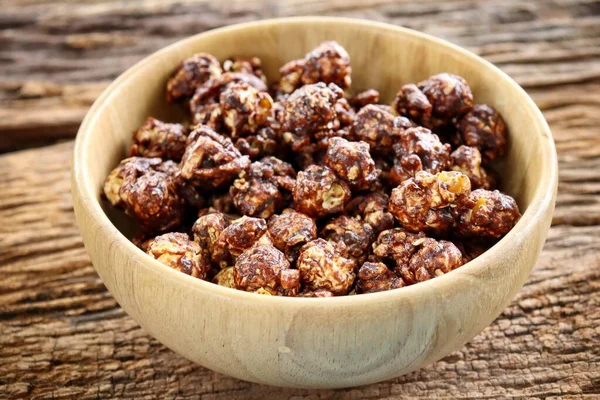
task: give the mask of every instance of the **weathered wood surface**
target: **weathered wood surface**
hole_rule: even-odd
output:
[[[356,389],[329,391],[284,390],[246,383],[200,368],[161,346],[120,309],[93,271],[74,223],[69,187],[69,170],[73,141],[0,155],[0,398],[165,398],[240,399],[263,398],[315,399],[430,398],[600,398],[600,2],[580,0],[532,1],[391,1],[179,2],[66,2],[2,0],[0,6],[0,148],[6,150],[43,144],[73,135],[91,102],[111,79],[145,55],[184,36],[221,25],[267,17],[310,14],[340,15],[369,18],[408,26],[452,40],[471,49],[500,66],[524,86],[544,112],[552,128],[559,154],[560,182],[557,208],[549,239],[527,285],[494,324],[458,352],[421,371],[394,380]]]

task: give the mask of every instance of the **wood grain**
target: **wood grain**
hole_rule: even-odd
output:
[[[71,86],[97,90],[122,70],[163,44],[141,49],[126,43],[123,48],[139,57],[102,76],[80,74],[79,82],[68,68],[33,72],[31,65],[36,51],[51,46],[45,57],[59,59],[70,50],[59,45],[64,31],[120,33],[142,25],[153,41],[165,37],[164,44],[214,25],[275,15],[313,13],[358,16],[402,24],[432,33],[469,47],[499,65],[527,88],[551,125],[559,154],[560,184],[554,224],[541,257],[526,286],[496,322],[459,351],[421,371],[394,380],[351,390],[285,390],[246,383],[200,368],[161,346],[120,309],[92,268],[75,227],[69,185],[72,142],[0,156],[0,362],[0,398],[183,398],[222,399],[284,398],[293,399],[456,398],[597,398],[600,394],[600,198],[600,120],[600,80],[593,75],[598,69],[598,25],[600,6],[595,1],[447,1],[442,4],[426,1],[397,4],[373,2],[364,6],[349,2],[287,2],[276,11],[265,11],[258,2],[213,6],[211,13],[197,16],[202,5],[185,3],[170,6],[161,14],[147,2],[131,5],[130,18],[110,3],[75,6],[48,2],[24,3],[4,0],[0,17],[0,108],[4,114],[0,124],[10,125],[11,117],[30,124],[45,107],[45,99],[57,100],[61,96],[22,97],[19,90],[28,82],[48,82],[57,87]],[[0,130],[0,148],[30,147],[32,137],[56,138],[73,135],[88,105],[80,105],[81,115],[52,130],[52,121],[44,123],[26,140],[15,142],[26,129],[17,123]],[[42,16],[62,15],[86,21],[51,29]],[[101,51],[118,63],[118,58],[108,46],[105,50],[80,50],[79,58],[98,57]],[[100,72],[107,67],[89,63],[87,67]],[[62,106],[55,102],[57,117]]]

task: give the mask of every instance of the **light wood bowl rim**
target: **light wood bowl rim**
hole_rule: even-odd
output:
[[[195,35],[172,44],[148,56],[127,70],[109,85],[93,104],[83,121],[78,132],[75,143],[72,173],[72,194],[81,201],[82,207],[96,221],[107,236],[103,236],[103,240],[114,240],[124,245],[124,249],[146,266],[159,270],[164,279],[201,291],[210,292],[217,296],[230,297],[265,306],[276,305],[290,307],[315,307],[320,308],[330,306],[366,307],[382,302],[403,300],[432,293],[442,293],[447,290],[452,290],[453,282],[464,276],[484,273],[489,259],[507,258],[504,252],[509,242],[532,226],[540,223],[546,213],[551,212],[553,205],[553,195],[557,185],[558,171],[556,152],[550,129],[540,110],[522,88],[506,74],[489,62],[469,51],[447,41],[410,29],[382,23],[350,18],[309,16],[270,19],[233,25],[216,29]],[[195,41],[202,37],[225,33],[234,33],[250,27],[266,27],[274,25],[297,24],[313,24],[315,23],[342,24],[349,26],[364,26],[381,31],[394,31],[424,41],[447,47],[462,56],[493,70],[501,76],[505,84],[510,85],[522,94],[523,105],[529,109],[546,140],[539,140],[543,144],[541,164],[542,172],[538,186],[532,199],[521,219],[511,231],[495,245],[477,258],[458,269],[439,277],[400,289],[368,294],[327,298],[297,298],[261,295],[224,287],[180,273],[164,265],[145,253],[137,247],[116,228],[102,209],[97,197],[100,188],[93,185],[85,171],[83,161],[89,152],[89,132],[99,116],[101,110],[109,104],[105,100],[110,94],[147,64],[161,58],[162,54],[185,43]]]

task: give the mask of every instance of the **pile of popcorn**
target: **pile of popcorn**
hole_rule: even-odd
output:
[[[280,68],[280,80],[268,86],[259,58],[231,58],[222,63],[210,54],[200,53],[182,61],[166,84],[166,100],[189,109],[189,120],[178,123],[163,122],[151,117],[134,132],[130,154],[108,175],[102,192],[112,205],[123,209],[139,226],[141,233],[132,240],[145,252],[167,266],[194,277],[244,291],[277,296],[325,297],[376,292],[404,287],[448,273],[484,252],[516,225],[521,213],[514,199],[498,191],[499,177],[488,165],[507,151],[507,128],[500,114],[488,105],[474,104],[471,90],[464,78],[448,73],[439,73],[421,82],[400,87],[392,105],[379,104],[379,91],[371,89],[352,95],[350,56],[337,42],[326,41],[300,59],[291,61]]]

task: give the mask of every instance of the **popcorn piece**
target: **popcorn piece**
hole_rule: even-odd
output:
[[[491,161],[501,156],[506,152],[508,131],[505,123],[501,115],[491,107],[486,105],[475,105],[472,110],[465,115],[458,123],[458,129],[463,143],[469,146],[477,147],[480,151],[485,161]]]
[[[355,279],[354,270],[355,262],[343,257],[342,257],[334,245],[322,239],[316,239],[304,245],[300,251],[297,263],[298,269],[300,273],[300,278],[304,286],[309,290],[325,289],[331,292],[335,295],[345,295],[350,291]]]
[[[180,161],[186,146],[187,137],[187,133],[183,125],[174,123],[166,123],[151,117],[149,117],[143,125],[134,132],[133,137],[133,143],[129,155],[146,157],[150,158],[155,157],[177,161]]]
[[[297,210],[314,218],[317,218],[343,211],[345,205],[351,197],[350,189],[347,183],[340,179],[328,168],[312,165],[305,170],[298,173],[295,187],[293,193],[294,205]]]
[[[359,294],[380,292],[400,288],[406,286],[401,277],[391,270],[384,264],[380,262],[365,262],[359,270],[356,291]]]
[[[408,84],[401,87],[396,95],[393,105],[394,110],[400,115],[404,116],[417,123],[426,124],[431,118],[433,107],[425,94],[421,91],[417,85],[413,84]]]
[[[459,172],[445,171],[433,175],[425,171],[419,171],[414,177],[404,181],[393,191],[390,199],[389,210],[404,228],[412,232],[430,232],[441,234],[447,231],[455,222],[451,212],[462,199],[470,194],[470,182],[467,176]]]
[[[432,107],[432,117],[436,118],[444,122],[450,122],[454,119],[459,118],[470,110],[473,104],[473,96],[470,88],[466,81],[461,77],[457,75],[446,73],[441,73],[432,76],[418,84],[419,88],[427,98]]]
[[[131,157],[124,160],[110,173],[105,182],[103,192],[112,205],[122,208],[144,228],[153,232],[163,232],[177,227],[181,222],[183,211],[183,202],[179,195],[179,188],[174,178],[168,174],[160,171],[162,160],[158,158]]]
[[[372,104],[377,104],[380,99],[380,94],[377,90],[373,89],[368,89],[368,90],[358,93],[352,97],[348,100],[349,104],[357,110],[359,110],[367,105]]]
[[[303,245],[317,237],[317,230],[316,225],[313,219],[306,215],[298,212],[292,209],[285,209],[281,215],[275,215],[270,218],[268,222],[268,230],[275,246],[285,253],[286,257],[291,264],[295,263],[300,249]]]
[[[204,279],[211,267],[209,262],[204,256],[201,248],[199,244],[189,239],[188,234],[172,232],[158,236],[149,242],[147,246],[147,253],[160,262],[176,270],[200,279]]]
[[[386,263],[393,267],[394,273],[402,279],[405,285],[409,285],[427,280],[451,271],[463,265],[463,257],[459,249],[451,242],[424,237],[424,233],[414,234],[400,228],[390,230],[382,232],[373,247],[373,253],[377,259]],[[364,276],[364,281],[375,280],[393,281],[395,277],[381,268],[369,267]],[[400,282],[395,282],[396,287],[401,287]]]
[[[181,177],[186,180],[190,181],[194,185],[213,189],[222,187],[232,182],[241,171],[247,169],[250,165],[250,159],[246,156],[242,156],[229,139],[218,134],[208,127],[204,126],[200,126],[189,135],[186,149],[181,162]]]
[[[451,148],[449,144],[442,144],[437,136],[428,129],[420,127],[406,129],[398,142],[394,144],[393,148],[395,153],[395,164],[390,173],[390,180],[397,185],[409,178],[414,176],[416,172],[423,170],[434,174],[449,168],[450,166],[450,152]]]
[[[289,194],[294,188],[295,182],[295,172],[291,165],[280,160],[274,157],[268,157],[258,162],[254,162],[251,166],[248,172],[242,171],[239,177],[233,184],[230,190],[234,205],[242,214],[255,217],[268,218],[275,213],[281,210],[283,205],[285,195],[281,192],[286,190]]]
[[[267,233],[267,225],[265,219],[254,218],[244,216],[234,221],[221,231],[217,240],[214,245],[214,250],[212,254],[213,262],[222,268],[232,265],[236,258],[240,256],[244,251],[255,245],[261,244],[272,245],[272,241]]]
[[[480,151],[475,147],[465,146],[461,146],[451,153],[452,170],[461,172],[469,177],[472,189],[478,189],[480,188],[488,190],[495,186],[494,178],[493,175],[489,175],[485,168],[481,165],[482,159]]]
[[[348,182],[352,189],[361,190],[365,190],[374,185],[377,180],[379,175],[374,162],[369,152],[369,145],[364,142],[350,142],[342,138],[335,137],[330,139],[328,148],[324,160],[325,165],[335,172],[339,176]]]
[[[197,88],[211,78],[215,78],[221,76],[222,70],[218,60],[211,55],[206,53],[198,53],[181,62],[167,83],[166,92],[166,97],[168,102],[173,103],[191,97]]]
[[[262,92],[247,83],[232,83],[220,94],[220,107],[224,125],[233,139],[251,134],[256,134],[260,128],[268,126],[273,118],[273,101],[270,95],[266,92]]]
[[[233,271],[234,284],[237,289],[253,292],[261,292],[265,294],[287,296],[295,296],[300,290],[300,282],[298,270],[290,269],[290,266],[283,253],[272,246],[266,245],[258,245],[247,250],[238,258]]]
[[[408,263],[399,267],[399,272],[405,283],[409,285],[431,279],[449,272],[459,267],[463,264],[462,255],[459,249],[453,243],[442,240],[439,241],[431,238],[425,238],[419,246],[419,248],[413,255]]]
[[[261,92],[267,92],[266,84],[262,80],[251,74],[232,72],[226,72],[219,76],[212,78],[205,82],[196,89],[192,98],[189,103],[189,108],[192,115],[194,124],[202,124],[207,125],[213,129],[219,129],[222,121],[220,102],[221,95],[231,84],[245,84],[252,87]]]
[[[402,228],[394,228],[380,233],[376,241],[373,245],[373,255],[379,260],[384,262],[392,267],[400,266],[408,264],[412,256],[416,251],[418,246],[423,240],[425,236],[422,232],[418,233],[412,233]]]
[[[343,96],[341,89],[333,84],[326,86],[323,82],[305,86],[295,91],[287,98],[281,102],[282,109],[278,114],[283,140],[290,145],[294,152],[303,150],[313,142],[315,133],[321,131],[335,131],[339,129],[340,125],[335,105]]]
[[[215,254],[217,243],[221,234],[231,223],[230,219],[221,212],[211,212],[198,218],[192,227],[192,231],[195,241],[200,244],[206,258],[213,260],[213,255],[218,256]],[[215,259],[217,265],[219,260]]]
[[[470,193],[468,197],[462,200],[460,206],[455,212],[459,214],[458,222],[458,226],[460,233],[466,236],[474,236],[486,238],[500,238],[510,231],[519,220],[521,216],[518,205],[513,198],[496,190],[492,191],[481,189],[477,189]]]
[[[223,70],[226,72],[231,72],[240,73],[251,74],[262,80],[265,84],[267,80],[262,69],[262,61],[257,57],[232,57],[223,62]]]
[[[334,41],[327,41],[322,43],[306,55],[304,59],[294,60],[284,65],[280,70],[281,78],[278,84],[278,91],[283,95],[292,93],[301,86],[323,82],[327,84],[332,83],[343,89],[349,88],[351,84],[351,74],[350,57],[344,48]]]
[[[228,268],[221,269],[215,276],[212,281],[214,283],[218,285],[226,287],[236,289],[233,275],[234,267],[226,267]]]
[[[412,126],[410,121],[403,117],[397,117],[380,106],[376,105],[367,105],[360,110],[356,115],[356,119],[350,130],[350,136],[352,140],[363,141],[367,143],[373,153],[381,155],[388,155],[393,153],[392,145],[398,141],[405,130]]]
[[[346,250],[342,255],[347,258],[355,260],[357,265],[361,265],[366,259],[369,254],[372,244],[375,239],[375,235],[373,229],[369,224],[358,219],[342,215],[328,222],[321,232],[321,237],[334,243],[343,242]]]

